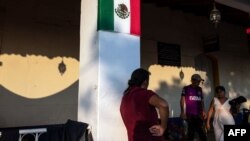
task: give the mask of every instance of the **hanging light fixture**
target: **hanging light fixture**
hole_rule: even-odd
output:
[[[215,26],[216,28],[218,24],[221,20],[221,16],[220,11],[216,8],[215,4],[215,0],[213,3],[213,8],[211,12],[210,13],[210,20]]]

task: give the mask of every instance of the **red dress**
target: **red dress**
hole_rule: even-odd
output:
[[[158,115],[156,110],[155,107],[149,104],[149,100],[151,96],[156,95],[154,92],[143,88],[137,87],[133,87],[128,90],[128,91],[124,93],[120,107],[120,110],[122,118],[127,130],[128,137],[128,141],[163,141],[163,137],[159,137],[153,136],[152,135],[149,131],[149,129],[152,125],[159,124]]]

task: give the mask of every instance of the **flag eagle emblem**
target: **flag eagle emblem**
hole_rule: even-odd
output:
[[[118,4],[118,8],[115,9],[115,14],[116,12],[117,16],[123,19],[125,19],[129,17],[130,13],[128,10],[128,9],[126,5],[122,3],[123,4]]]

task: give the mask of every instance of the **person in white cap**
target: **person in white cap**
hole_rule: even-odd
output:
[[[197,132],[199,136],[200,141],[207,141],[206,135],[205,131],[203,127],[204,123],[204,119],[206,118],[206,113],[204,109],[204,104],[202,88],[199,86],[200,82],[204,81],[199,74],[193,74],[191,77],[191,84],[183,88],[180,101],[181,113],[181,118],[187,121],[188,127],[187,135],[188,141],[194,140],[195,131],[196,132]]]

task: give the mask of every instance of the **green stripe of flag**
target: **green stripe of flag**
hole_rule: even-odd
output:
[[[114,4],[113,0],[99,0],[98,5],[98,30],[102,30],[100,29],[107,30],[114,30],[114,7],[113,9]]]

